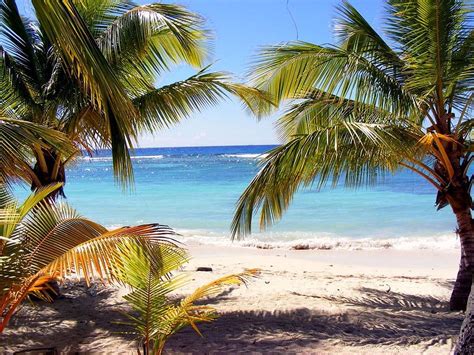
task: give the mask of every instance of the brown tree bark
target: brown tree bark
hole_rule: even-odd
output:
[[[470,207],[456,213],[458,228],[458,233],[461,244],[461,256],[458,274],[455,283],[450,300],[450,309],[454,311],[465,311],[471,289],[474,267],[474,230],[472,224]]]
[[[454,311],[465,310],[471,289],[474,267],[474,225],[472,219],[471,211],[473,204],[470,192],[470,184],[466,174],[461,146],[459,142],[453,142],[445,141],[439,143],[438,149],[444,148],[449,164],[438,161],[435,165],[435,171],[443,176],[449,177],[449,184],[445,186],[442,195],[445,202],[450,205],[456,217],[457,223],[457,233],[459,237],[461,246],[461,255],[459,269],[450,300],[450,309]],[[444,134],[450,135],[450,116],[446,114],[441,122],[445,123]],[[451,165],[451,172],[447,169]],[[443,207],[441,202],[439,208]]]
[[[37,178],[37,181],[33,181],[31,185],[31,190],[34,191],[42,187],[57,183],[61,183],[65,184],[66,180],[65,172],[65,168],[60,155],[56,152],[43,149],[40,149],[35,152],[36,158],[36,162],[33,171]],[[63,186],[52,193],[49,197],[55,200],[58,196],[65,197]]]
[[[457,344],[454,353],[456,355],[469,355],[474,354],[474,282],[471,290],[467,310],[465,316],[460,332]]]

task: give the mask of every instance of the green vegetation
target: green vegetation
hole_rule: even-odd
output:
[[[46,197],[59,188],[59,184],[36,191],[20,205],[4,186],[0,190],[0,315],[0,333],[3,331],[21,303],[32,295],[47,301],[52,301],[51,297],[56,291],[51,286],[52,281],[60,280],[67,276],[84,277],[88,285],[95,278],[104,282],[127,285],[132,291],[123,297],[131,305],[134,312],[126,316],[131,320],[127,323],[139,337],[145,353],[161,353],[168,338],[189,324],[200,334],[195,323],[211,321],[217,317],[214,307],[194,303],[207,296],[216,295],[223,287],[243,284],[258,274],[258,270],[248,270],[240,274],[226,276],[198,288],[190,295],[179,301],[174,301],[167,296],[188,281],[185,276],[172,274],[188,261],[187,253],[173,241],[174,232],[167,226],[152,224],[120,228],[110,231],[98,224],[82,217],[72,208],[64,203],[53,203]]]
[[[139,340],[144,353],[162,353],[167,339],[188,325],[200,333],[196,323],[212,321],[218,315],[213,307],[196,302],[220,292],[224,287],[244,284],[259,273],[254,269],[223,277],[198,288],[188,296],[177,300],[172,294],[188,281],[184,274],[175,273],[189,260],[185,251],[173,241],[175,234],[167,225],[149,224],[110,230],[79,215],[71,206],[55,201],[56,195],[64,195],[65,167],[80,155],[104,148],[112,150],[114,175],[124,188],[134,183],[130,154],[140,134],[168,128],[194,113],[234,95],[259,117],[271,113],[273,104],[288,105],[276,124],[283,142],[262,160],[262,168],[240,198],[232,225],[234,238],[251,233],[254,214],[259,211],[261,229],[281,218],[298,189],[314,184],[318,188],[344,180],[350,188],[377,183],[384,176],[404,167],[420,175],[437,190],[436,203],[438,209],[450,206],[456,218],[461,245],[460,267],[450,302],[452,310],[465,310],[474,274],[474,226],[472,210],[470,165],[473,160],[472,119],[474,72],[474,38],[471,3],[459,0],[387,0],[386,38],[380,36],[349,2],[342,2],[336,27],[337,46],[322,46],[300,41],[263,48],[252,67],[251,86],[234,83],[228,73],[210,71],[208,45],[210,37],[202,18],[181,6],[159,3],[140,6],[126,0],[32,0],[36,20],[22,18],[14,0],[0,0],[0,334],[23,301],[32,295],[51,302],[52,283],[73,275],[84,278],[88,284],[95,279],[127,286],[130,291],[124,298],[132,307],[126,323]],[[195,67],[196,74],[184,80],[157,88],[156,81],[179,63]],[[9,190],[11,182],[26,181],[34,191],[22,204],[18,203]],[[473,295],[461,335],[460,347],[471,342]]]
[[[32,147],[38,147],[41,149],[56,149],[71,154],[76,150],[71,143],[62,133],[34,123],[5,117],[0,114],[0,182],[6,183],[17,180],[29,181],[33,176],[30,175],[30,168],[29,166],[32,155]]]
[[[278,120],[277,126],[284,143],[269,153],[262,163],[263,167],[239,199],[232,226],[233,236],[240,236],[251,232],[253,214],[261,207],[260,226],[264,228],[281,217],[299,188],[312,185],[321,188],[330,181],[334,184],[341,180],[352,187],[375,183],[385,175],[401,168],[407,168],[419,174],[433,185],[437,191],[436,204],[438,209],[450,205],[456,217],[462,252],[459,272],[451,299],[451,309],[457,310],[465,309],[471,286],[474,264],[474,229],[471,216],[472,202],[470,192],[472,179],[469,174],[473,148],[471,139],[474,60],[474,39],[472,27],[472,7],[466,2],[455,0],[425,0],[421,1],[387,0],[386,39],[377,33],[355,8],[346,2],[341,5],[335,31],[338,39],[337,46],[321,46],[304,42],[296,42],[264,48],[254,63],[252,79],[257,88],[269,92],[277,103],[290,102],[283,114]]]
[[[21,303],[31,295],[50,301],[53,292],[52,282],[70,275],[83,276],[88,284],[95,277],[103,281],[128,285],[132,290],[125,298],[140,316],[129,315],[130,324],[143,339],[144,352],[162,352],[166,339],[188,324],[199,332],[195,323],[213,320],[217,315],[212,307],[195,305],[196,300],[214,294],[227,285],[240,285],[256,274],[257,270],[249,270],[241,274],[226,276],[200,288],[177,303],[169,299],[167,294],[183,284],[184,278],[170,274],[188,261],[185,251],[174,243],[172,230],[166,226],[151,224],[110,230],[80,216],[68,204],[55,202],[55,197],[61,193],[65,180],[65,166],[84,151],[91,155],[98,148],[112,149],[115,176],[125,187],[134,180],[129,152],[142,132],[153,132],[170,126],[198,111],[232,95],[240,98],[248,108],[270,104],[265,95],[255,89],[233,82],[227,73],[210,71],[207,65],[209,33],[204,27],[204,19],[180,6],[158,3],[140,6],[128,1],[112,0],[60,1],[32,1],[37,17],[35,21],[22,17],[14,0],[2,0],[0,4],[0,317],[1,333]],[[196,74],[182,81],[155,88],[156,80],[174,65],[186,63],[200,70]],[[11,194],[8,185],[19,180],[28,182],[35,192],[20,205]]]
[[[204,66],[208,58],[209,31],[204,28],[204,19],[180,6],[158,3],[140,6],[128,1],[110,0],[63,1],[59,3],[47,1],[32,1],[38,21],[21,18],[15,0],[5,0],[0,3],[0,98],[3,116],[30,122],[61,132],[74,144],[76,151],[64,151],[57,146],[31,145],[35,165],[23,164],[21,177],[36,188],[57,182],[65,182],[64,166],[84,151],[92,155],[95,149],[108,148],[112,149],[114,174],[125,187],[133,181],[133,175],[129,149],[133,147],[140,132],[154,132],[177,123],[194,112],[215,104],[229,95],[238,96],[247,107],[254,107],[257,100],[267,100],[259,91],[231,81],[228,73],[212,72]],[[185,80],[160,87],[155,87],[156,80],[173,66],[182,63],[201,69],[197,74]]]
[[[2,316],[0,324],[1,333],[21,302],[32,293],[41,298],[48,299],[49,289],[47,283],[74,273],[85,278],[87,284],[94,277],[110,282],[119,281],[120,251],[126,248],[139,248],[152,265],[162,265],[162,255],[174,252],[177,248],[170,238],[174,234],[169,227],[156,224],[131,227],[125,227],[110,231],[98,224],[82,217],[72,208],[66,204],[52,204],[46,197],[53,191],[59,189],[60,183],[40,190],[29,197],[20,205],[3,186],[0,193],[0,312]],[[163,254],[158,255],[153,252],[159,244]]]
[[[124,249],[121,254],[121,272],[119,276],[119,280],[131,288],[131,292],[123,297],[132,307],[134,313],[126,314],[129,320],[126,324],[132,327],[134,333],[139,337],[144,354],[155,353],[161,354],[168,339],[184,327],[191,325],[200,336],[201,334],[195,323],[204,322],[209,322],[217,317],[215,309],[204,304],[195,305],[196,301],[208,296],[216,295],[225,287],[244,284],[258,274],[258,270],[248,270],[240,274],[225,276],[198,288],[190,295],[178,301],[171,300],[168,295],[182,286],[189,281],[185,274],[174,276],[171,273],[180,268],[187,262],[187,255],[181,250],[176,250],[173,254],[162,250],[162,245],[154,245],[153,255],[162,255],[163,263],[157,268],[144,256],[142,249],[137,247]]]

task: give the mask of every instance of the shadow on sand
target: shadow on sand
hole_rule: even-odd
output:
[[[324,297],[313,295],[305,295],[294,293],[292,297],[306,297],[308,305],[314,305],[318,299],[328,300],[347,307],[339,314],[330,314],[320,310],[298,309],[289,311],[259,312],[241,311],[224,313],[216,322],[200,325],[204,338],[197,336],[192,329],[185,329],[169,341],[167,351],[171,353],[180,352],[189,352],[197,349],[201,352],[274,352],[297,351],[299,347],[317,348],[323,340],[346,345],[396,345],[419,344],[427,347],[433,344],[449,342],[458,332],[462,319],[460,314],[447,312],[447,301],[434,298],[363,288],[361,297]],[[42,303],[34,307],[28,306],[26,311],[22,310],[12,322],[6,334],[0,336],[0,344],[10,344],[9,349],[19,350],[24,349],[24,341],[34,336],[37,340],[34,347],[56,346],[58,350],[73,351],[81,344],[91,344],[90,351],[97,349],[95,344],[111,335],[130,342],[131,350],[135,350],[132,336],[118,333],[127,329],[116,323],[125,319],[118,311],[125,305],[99,306],[111,296],[110,291],[104,290],[94,297],[83,293],[70,298],[62,299],[51,305]],[[213,303],[222,298],[217,297],[209,303]],[[229,292],[220,297],[230,297]]]
[[[53,303],[39,302],[25,304],[11,320],[9,325],[0,337],[0,352],[4,354],[4,348],[8,349],[7,353],[33,348],[53,347],[62,352],[74,352],[83,344],[88,344],[87,348],[92,351],[100,349],[100,342],[110,336],[119,337],[133,345],[133,336],[123,333],[129,330],[124,326],[117,323],[126,321],[126,317],[119,311],[128,309],[125,302],[111,302],[116,293],[114,289],[102,288],[96,295],[92,296],[88,293],[85,285],[75,286],[73,293],[66,291],[64,295]],[[34,338],[34,345],[30,342]]]
[[[431,297],[425,297],[364,288],[360,290],[364,296],[359,298],[323,297],[292,293],[296,297],[308,297],[308,304],[313,304],[317,298],[349,306],[349,309],[339,314],[331,314],[321,311],[306,309],[299,309],[288,311],[264,312],[232,312],[224,314],[213,324],[201,326],[205,339],[194,338],[190,330],[183,330],[180,336],[170,341],[168,348],[171,352],[178,351],[189,351],[196,347],[203,350],[228,351],[235,349],[245,352],[252,351],[281,351],[298,350],[298,347],[318,347],[318,343],[324,340],[328,340],[349,345],[394,345],[421,344],[427,347],[437,343],[445,344],[457,335],[462,319],[460,314],[448,312],[448,302]],[[276,333],[280,335],[276,340],[274,335]]]

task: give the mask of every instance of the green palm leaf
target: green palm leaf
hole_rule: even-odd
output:
[[[280,219],[290,204],[295,193],[300,187],[311,186],[315,181],[318,189],[322,187],[331,179],[334,187],[342,177],[347,186],[358,186],[362,184],[373,184],[385,175],[397,169],[401,153],[406,147],[396,143],[399,136],[416,137],[410,130],[395,125],[373,122],[359,122],[349,118],[326,126],[321,126],[303,134],[299,134],[281,146],[271,151],[262,161],[263,167],[241,196],[238,202],[232,225],[232,237],[242,236],[251,233],[253,214],[261,208],[260,227],[264,229],[276,220]],[[406,156],[416,153],[405,150]]]
[[[190,325],[200,334],[196,326],[197,322],[207,322],[213,320],[216,316],[215,308],[194,304],[204,297],[218,294],[224,287],[245,284],[258,274],[258,270],[248,270],[239,274],[225,276],[197,289],[190,295],[175,303],[169,298],[169,294],[175,291],[187,282],[187,278],[183,275],[173,276],[171,273],[182,267],[187,260],[186,254],[181,249],[165,250],[161,246],[154,246],[155,251],[151,254],[162,255],[163,264],[154,264],[148,259],[143,257],[143,251],[136,247],[124,249],[121,254],[121,268],[120,279],[131,288],[131,292],[124,296],[125,300],[131,304],[134,314],[126,314],[128,322],[124,323],[132,328],[131,332],[140,338],[146,353],[152,349],[157,353],[161,353],[168,338],[184,327]]]
[[[29,166],[33,156],[31,147],[35,146],[48,148],[53,147],[68,154],[73,154],[76,150],[67,137],[60,132],[29,122],[5,117],[0,114],[0,182],[4,183],[13,178],[19,178],[28,181],[35,178]]]
[[[155,4],[136,6],[132,4],[112,22],[108,26],[98,37],[98,45],[110,63],[118,68],[138,66],[146,73],[155,75],[163,70],[169,70],[169,63],[176,63],[185,62],[197,67],[201,67],[207,55],[205,45],[208,36],[207,32],[203,27],[203,19],[182,7],[169,4]]]
[[[17,204],[3,185],[0,191],[0,200],[2,204],[0,211],[0,313],[2,317],[0,324],[0,332],[3,330],[16,308],[30,292],[40,294],[46,289],[42,285],[50,280],[64,277],[73,273],[89,282],[94,277],[111,282],[121,282],[122,262],[122,252],[135,247],[150,266],[165,270],[170,262],[170,255],[179,249],[172,238],[175,234],[169,227],[156,224],[151,224],[132,227],[124,227],[110,231],[98,224],[79,216],[75,210],[65,204],[53,204],[51,200],[44,200],[50,193],[61,186],[57,185],[39,191],[31,196],[21,205]]]
[[[91,153],[98,148],[112,149],[114,176],[124,187],[132,183],[133,177],[129,150],[137,143],[136,138],[146,130],[156,130],[173,124],[195,112],[216,104],[227,96],[235,96],[256,113],[267,112],[273,103],[259,90],[231,81],[229,76],[223,73],[207,73],[205,68],[191,78],[160,88],[154,86],[161,74],[182,63],[201,68],[208,58],[209,33],[202,18],[181,6],[157,3],[142,5],[120,0],[67,0],[58,4],[52,1],[32,1],[38,22],[21,18],[14,0],[0,3],[1,33],[0,62],[0,99],[4,113],[50,127],[62,132],[81,150]],[[54,147],[35,147],[33,167],[28,175],[33,188],[46,185],[52,181],[65,182],[65,167],[74,157]]]
[[[315,89],[340,97],[350,99],[368,105],[376,106],[387,111],[404,113],[408,112],[413,108],[414,100],[404,89],[395,77],[387,74],[384,69],[379,67],[378,63],[351,48],[347,50],[343,48],[323,47],[303,42],[296,42],[281,46],[270,46],[263,49],[254,64],[252,79],[257,88],[269,92],[278,103],[286,99],[296,99],[304,97]],[[363,86],[366,90],[357,90]]]
[[[112,143],[113,165],[117,177],[125,186],[133,180],[132,167],[128,148],[132,146],[136,138],[136,133],[133,128],[136,112],[122,85],[102,53],[76,8],[73,1],[69,0],[59,4],[48,1],[40,1],[32,0],[37,16],[50,40],[55,44],[68,68],[71,73],[80,83],[95,107],[106,115]]]
[[[337,46],[322,46],[300,41],[264,48],[254,62],[250,75],[257,88],[268,92],[278,104],[287,104],[277,122],[277,128],[284,143],[272,151],[262,162],[262,168],[239,199],[231,228],[234,237],[251,233],[253,215],[260,211],[260,227],[265,228],[274,221],[280,219],[298,189],[315,185],[318,190],[330,181],[335,185],[342,179],[349,186],[355,187],[375,183],[385,175],[403,167],[412,170],[423,177],[438,190],[437,205],[441,208],[457,198],[447,196],[455,183],[468,189],[467,168],[470,160],[472,99],[473,79],[473,49],[472,6],[467,2],[456,0],[388,0],[387,39],[377,33],[357,10],[345,0],[339,7],[335,28]]]
[[[183,81],[178,82],[152,90],[132,100],[139,111],[145,128],[152,131],[171,126],[184,118],[189,117],[193,112],[200,111],[216,104],[224,98],[228,98],[230,94],[236,96],[244,103],[245,107],[251,109],[255,108],[256,113],[264,110],[272,104],[265,94],[258,90],[247,86],[231,82],[228,74],[216,72],[207,72],[204,70]]]

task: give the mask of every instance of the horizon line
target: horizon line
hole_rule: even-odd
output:
[[[277,143],[273,143],[271,144],[248,144],[226,145],[208,145],[196,146],[170,146],[140,147],[130,148],[130,150],[143,149],[157,149],[178,148],[202,148],[223,147],[249,147],[270,146],[276,146],[281,145]],[[108,148],[106,149],[97,149],[100,150],[111,150]]]

